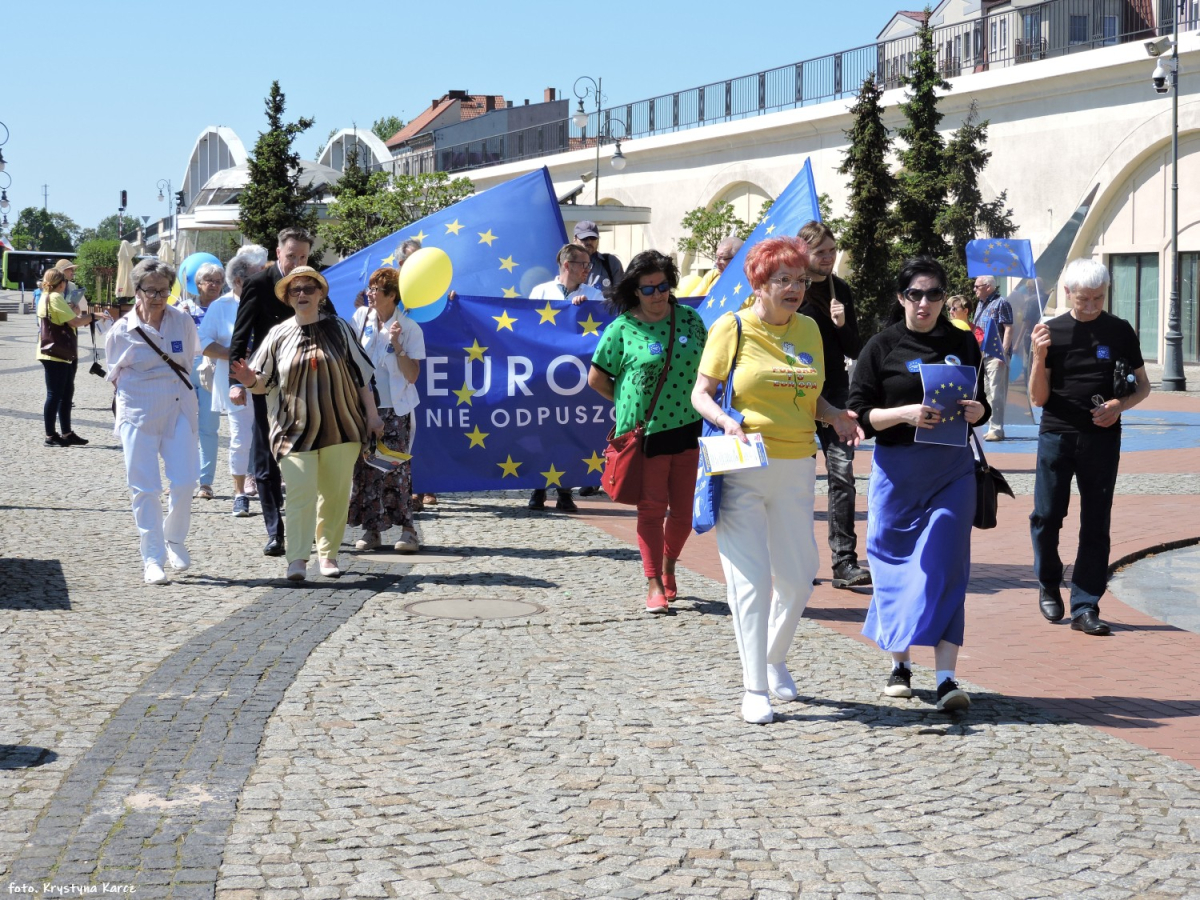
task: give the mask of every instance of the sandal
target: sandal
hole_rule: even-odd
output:
[[[196,490],[194,494],[195,498],[206,500],[210,500],[214,499],[214,493],[211,486],[202,484]]]

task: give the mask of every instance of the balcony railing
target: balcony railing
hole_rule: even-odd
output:
[[[885,89],[902,86],[910,73],[912,59],[919,48],[919,37],[914,34],[776,68],[592,112],[583,130],[569,120],[399,157],[384,166],[400,174],[439,170],[452,172],[529,159],[594,145],[599,131],[602,143],[610,143],[613,117],[625,124],[627,135],[617,126],[615,136],[623,140],[669,133],[857,96],[864,79],[873,75]],[[938,69],[945,78],[981,72],[1171,33],[1176,0],[1155,0],[1153,11],[1148,0],[1047,0],[1041,4],[997,11],[972,20],[932,30]],[[1179,30],[1194,30],[1200,23],[1200,0],[1187,0]]]

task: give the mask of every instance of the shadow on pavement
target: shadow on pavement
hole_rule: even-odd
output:
[[[27,745],[20,745],[0,744],[0,771],[33,768],[53,762],[58,759],[58,755],[53,751],[46,748]]]
[[[1058,717],[1075,724],[1116,729],[1163,728],[1163,720],[1200,717],[1200,700],[1168,699],[1163,700],[1144,697],[1098,696],[1094,697],[1004,697],[1009,701],[1037,706],[1050,710]]]
[[[4,585],[4,592],[0,599],[0,609],[21,610],[70,610],[71,606],[67,584],[60,561],[56,559],[49,560],[9,558],[0,560],[0,584]]]
[[[458,575],[444,574],[411,574],[406,576],[402,584],[406,593],[410,591],[419,591],[421,585],[449,585],[475,588],[492,586],[500,588],[558,588],[560,583],[543,579],[506,573],[482,572],[473,572],[468,574]]]
[[[423,549],[427,552],[438,552],[468,557],[487,557],[491,556],[554,560],[569,557],[591,557],[622,561],[641,560],[637,547],[627,548],[623,547],[569,551],[558,549],[542,549],[534,547],[490,547],[474,545],[467,547],[445,549],[427,546]]]

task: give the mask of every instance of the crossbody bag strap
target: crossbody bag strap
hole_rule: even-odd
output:
[[[173,360],[156,345],[146,334],[140,326],[134,329],[150,348],[159,355],[178,376],[189,390],[194,390],[184,368]]]
[[[737,330],[737,338],[733,358],[725,387],[724,398],[725,406],[731,409],[733,408],[733,380],[740,348],[742,336],[742,325],[740,317],[735,313],[733,313]]]
[[[666,350],[667,356],[665,364],[658,380],[657,386],[650,403],[646,418],[647,424],[651,420],[659,397],[666,380],[670,368],[673,352],[676,323],[676,309],[672,305],[671,314],[670,332]]]

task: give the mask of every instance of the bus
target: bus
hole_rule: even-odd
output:
[[[40,285],[41,278],[46,269],[53,268],[59,259],[75,259],[75,252],[59,251],[48,252],[9,250],[5,249],[3,253],[0,271],[0,288],[15,291],[23,289],[33,291]]]

